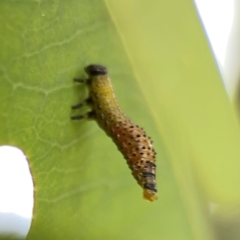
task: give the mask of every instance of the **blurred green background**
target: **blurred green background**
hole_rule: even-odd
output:
[[[235,229],[224,231],[220,220],[232,212],[237,213],[240,201],[239,185],[240,181],[240,138],[237,120],[224,88],[194,6],[193,2],[189,0],[174,1],[112,0],[71,0],[65,1],[53,0],[17,0],[7,1],[0,1],[0,50],[0,143],[16,146],[22,149],[28,158],[35,185],[35,201],[32,225],[27,239],[114,239],[139,240],[143,239],[184,240],[200,240],[228,239],[229,235],[236,236]],[[87,87],[73,83],[73,77],[85,77],[83,67],[91,63],[97,63],[107,66],[119,104],[126,114],[139,125],[152,137],[157,154],[157,179],[159,199],[151,204],[142,199],[142,191],[131,175],[125,161],[112,142],[94,121],[71,122],[69,117],[73,115],[70,106],[87,97]],[[209,210],[209,201],[217,205],[217,209],[213,214]]]

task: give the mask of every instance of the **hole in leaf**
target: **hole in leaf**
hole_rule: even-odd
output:
[[[28,163],[26,157],[23,152],[18,148],[10,146],[0,146],[0,235],[14,235],[17,237],[25,238],[29,230],[31,223],[33,207],[33,182]]]

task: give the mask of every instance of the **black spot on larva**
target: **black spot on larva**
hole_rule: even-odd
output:
[[[141,152],[139,153],[142,155],[145,153]]]
[[[151,172],[143,172],[142,175],[144,177],[155,177],[155,174]]]
[[[143,145],[142,149],[146,149],[145,145],[144,147]]]
[[[136,135],[137,139],[138,138],[142,135],[137,134],[139,135]]]
[[[144,186],[145,189],[147,189],[151,190],[155,192],[157,192],[156,185],[153,183],[145,183]]]
[[[145,162],[153,167],[156,167],[156,164],[154,162],[150,161],[147,161]]]

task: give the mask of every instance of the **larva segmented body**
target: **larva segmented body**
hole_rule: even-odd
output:
[[[92,110],[86,114],[71,117],[71,119],[76,120],[84,118],[92,119],[96,120],[99,125],[113,140],[124,157],[127,161],[128,165],[132,172],[132,174],[139,184],[143,189],[143,198],[149,201],[153,201],[157,199],[157,193],[155,175],[156,170],[155,159],[156,153],[152,146],[152,142],[150,138],[146,136],[144,130],[131,121],[120,109],[116,101],[109,78],[107,74],[107,70],[104,66],[96,65],[90,65],[85,68],[86,73],[88,74],[89,78],[85,80],[81,79],[73,79],[77,82],[86,83],[89,89],[89,97],[81,103],[72,107],[74,109],[80,108],[85,105],[91,106]]]

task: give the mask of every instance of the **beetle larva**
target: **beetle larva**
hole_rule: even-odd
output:
[[[145,131],[129,119],[121,110],[117,104],[106,68],[100,65],[90,65],[85,68],[85,72],[89,75],[88,79],[74,79],[74,81],[81,83],[86,83],[89,89],[89,97],[83,102],[72,107],[74,110],[86,105],[90,106],[92,110],[85,114],[71,117],[72,120],[76,120],[86,118],[96,120],[99,125],[115,143],[127,162],[132,174],[139,184],[143,189],[143,198],[149,201],[153,201],[157,199],[157,193],[155,175],[156,167],[155,162],[156,153],[152,146],[152,142],[150,138],[146,136]]]

